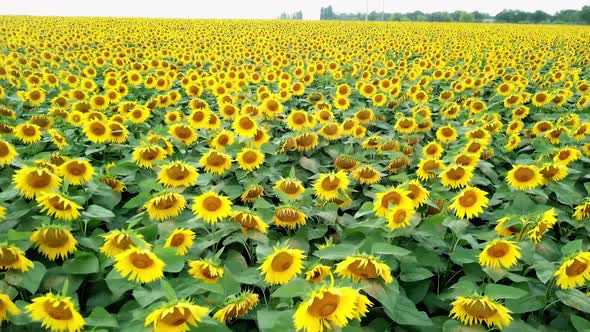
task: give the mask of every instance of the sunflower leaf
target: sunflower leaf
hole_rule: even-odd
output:
[[[590,297],[582,292],[576,289],[571,289],[569,290],[559,290],[555,292],[556,295],[560,301],[566,305],[587,313],[590,313]]]

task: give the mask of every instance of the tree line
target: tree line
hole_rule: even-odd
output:
[[[332,6],[321,7],[320,20],[356,20],[383,21],[413,21],[436,22],[492,22],[515,23],[532,23],[541,24],[545,23],[590,24],[590,6],[585,6],[580,10],[562,10],[552,15],[540,10],[529,12],[518,10],[505,9],[497,14],[493,15],[476,11],[470,12],[465,11],[443,12],[424,13],[420,11],[416,11],[408,13],[385,13],[373,11],[367,14],[365,13],[334,13]]]

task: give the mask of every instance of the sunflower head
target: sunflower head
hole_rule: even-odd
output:
[[[57,258],[63,259],[76,250],[77,242],[69,230],[62,226],[54,225],[47,225],[36,229],[31,236],[31,240],[36,248],[41,253],[51,261],[55,260]]]
[[[273,219],[274,223],[278,226],[293,229],[297,228],[299,226],[307,224],[307,216],[301,211],[293,207],[287,206],[283,206],[281,207],[277,207],[274,212]]]
[[[255,184],[247,187],[243,192],[240,197],[243,202],[250,203],[254,202],[258,199],[262,197],[264,194],[264,187],[261,185]]]
[[[565,259],[553,276],[557,276],[556,284],[563,289],[572,289],[584,285],[590,278],[590,252],[580,252]]]
[[[83,208],[72,200],[59,193],[45,193],[37,197],[37,203],[41,208],[41,212],[45,212],[49,215],[62,220],[71,221],[77,219],[80,215],[79,210]]]
[[[158,181],[167,187],[186,187],[193,186],[196,182],[199,175],[195,167],[187,163],[179,161],[175,161],[163,166],[162,167],[158,175]]]
[[[26,166],[15,172],[13,179],[14,187],[19,190],[21,195],[30,199],[38,197],[45,193],[56,191],[60,187],[62,180],[49,169],[42,167],[34,167]]]
[[[71,298],[66,296],[55,295],[51,293],[48,293],[44,295],[33,299],[31,304],[26,306],[26,310],[34,321],[41,321],[41,325],[53,331],[67,331],[77,332],[81,331],[85,324],[85,320],[75,308]]]
[[[268,226],[260,217],[250,212],[240,210],[234,212],[231,219],[237,222],[242,226],[242,230],[245,234],[250,230],[255,230],[266,235]]]
[[[347,175],[344,171],[339,171],[336,173],[321,174],[314,184],[314,189],[316,196],[322,199],[328,200],[338,198],[342,192],[343,194],[347,189],[350,181]]]
[[[194,198],[194,203],[192,207],[193,212],[197,218],[203,219],[206,223],[214,224],[224,218],[231,216],[232,212],[231,209],[232,203],[228,197],[221,195],[219,195],[212,191],[209,191]]]
[[[199,163],[204,168],[206,172],[221,175],[231,167],[232,162],[232,158],[226,154],[219,152],[215,150],[211,149],[201,157]]]
[[[165,266],[164,262],[148,249],[145,249],[137,247],[130,247],[130,248],[115,256],[115,263],[114,268],[125,278],[131,281],[137,281],[141,283],[150,283],[163,277],[163,270]]]
[[[9,315],[11,316],[15,316],[21,313],[21,311],[14,303],[7,294],[0,294],[0,324],[4,322],[5,321],[9,321]]]
[[[537,167],[532,165],[514,165],[512,169],[508,172],[506,176],[508,184],[512,187],[519,190],[523,191],[528,189],[532,189],[542,184],[543,178]]]
[[[325,279],[325,278],[331,274],[331,267],[326,265],[321,264],[317,264],[313,266],[305,273],[305,279],[310,282],[315,284],[319,283]]]
[[[260,267],[258,268],[264,277],[265,281],[271,285],[281,285],[287,283],[302,271],[305,255],[303,251],[298,249],[292,249],[287,246],[279,248],[275,247],[272,254],[264,258],[264,260]]]
[[[162,221],[179,215],[183,211],[186,206],[186,200],[183,195],[175,192],[168,192],[159,194],[152,198],[144,204],[144,207],[147,211],[150,218],[155,220]]]
[[[470,219],[479,215],[483,212],[483,208],[487,207],[489,200],[486,196],[487,194],[486,192],[480,189],[475,187],[467,186],[463,191],[459,193],[453,198],[453,202],[449,207],[455,210],[455,215],[459,218],[465,218]]]
[[[34,266],[33,262],[26,258],[25,254],[19,247],[7,245],[0,245],[0,269],[17,270],[23,272],[27,271]]]
[[[301,181],[297,179],[291,178],[282,178],[276,182],[274,188],[279,191],[285,194],[291,199],[295,199],[305,191]]]
[[[520,249],[513,241],[501,240],[498,239],[488,243],[479,256],[480,265],[485,267],[500,268],[509,268],[516,264],[521,255],[519,249]]]
[[[188,229],[180,228],[176,228],[167,238],[164,247],[175,248],[176,250],[176,254],[180,256],[185,255],[192,246],[195,238],[195,234],[192,230]]]
[[[498,302],[491,299],[486,296],[479,296],[467,297],[459,296],[451,303],[452,307],[450,314],[451,317],[458,320],[467,325],[471,325],[484,323],[489,327],[495,326],[501,329],[511,324],[512,318],[508,309]]]
[[[114,230],[103,235],[104,243],[100,248],[100,252],[110,257],[114,258],[119,254],[133,247],[140,246],[150,249],[152,245],[143,240],[143,235],[131,231],[125,230]]]
[[[221,309],[220,309],[214,314],[213,318],[219,321],[225,325],[233,320],[245,315],[257,305],[259,301],[259,295],[250,291],[246,291],[234,296],[231,296],[226,300]]]
[[[185,300],[179,300],[172,303],[165,304],[154,310],[145,318],[145,327],[152,325],[154,331],[188,331],[195,327],[202,321],[204,317],[208,315],[209,309],[192,303],[192,302]]]
[[[390,267],[375,257],[370,255],[357,255],[348,257],[343,261],[336,265],[335,272],[343,278],[349,278],[356,282],[360,281],[362,279],[374,279],[381,278],[386,283],[391,283],[393,280]]]
[[[224,276],[224,271],[223,267],[207,259],[201,259],[194,261],[189,261],[188,264],[190,268],[188,272],[193,278],[201,280],[207,283],[215,283]]]

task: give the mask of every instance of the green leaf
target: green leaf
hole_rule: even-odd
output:
[[[494,299],[517,299],[522,297],[528,294],[528,292],[524,290],[515,287],[498,284],[488,284],[485,288],[485,294]]]
[[[97,273],[99,270],[99,263],[96,255],[89,253],[82,253],[74,257],[65,261],[62,267],[62,272],[70,274],[88,274]]]
[[[101,307],[96,307],[89,316],[85,318],[86,323],[88,326],[99,327],[108,327],[115,328],[120,327],[115,317],[111,314]]]
[[[262,332],[273,332],[277,331],[286,332],[291,332],[295,331],[293,324],[292,318],[294,313],[294,309],[286,310],[270,310],[267,308],[258,308],[256,315],[257,328]]]
[[[399,286],[396,282],[385,286],[385,288],[379,284],[373,283],[365,287],[365,291],[378,300],[383,306],[387,315],[394,321],[401,325],[418,326],[433,326],[433,323],[425,312],[418,310],[413,302],[404,295],[400,293]]]
[[[132,198],[123,205],[123,208],[128,209],[136,208],[143,205],[146,202],[151,198],[151,196],[149,192],[142,192]]]
[[[568,256],[571,254],[578,253],[576,252],[582,251],[583,240],[582,239],[578,239],[578,240],[571,241],[561,247],[561,252],[564,256]]]
[[[590,331],[590,321],[578,316],[574,314],[571,314],[570,317],[572,324],[577,331],[580,332],[586,332]]]
[[[571,289],[569,290],[559,290],[555,292],[556,295],[560,301],[568,306],[572,307],[583,312],[590,313],[590,296],[588,296],[584,293],[576,289]]]
[[[82,211],[82,215],[88,218],[101,219],[109,219],[115,217],[114,213],[112,211],[97,205],[90,205],[83,213]]]
[[[171,284],[165,279],[161,279],[160,281],[160,285],[163,292],[168,300],[171,301],[176,300],[177,298],[175,291]]]
[[[185,260],[184,256],[180,256],[176,255],[176,249],[172,248],[157,247],[153,249],[153,253],[165,263],[164,271],[169,272],[178,273],[183,269],[185,264]]]
[[[314,254],[316,256],[323,259],[332,259],[330,260],[341,259],[353,255],[357,252],[358,247],[350,244],[339,244],[335,245],[315,251]]]
[[[401,270],[400,276],[399,276],[401,280],[407,282],[411,282],[423,280],[427,279],[433,276],[433,273],[427,269],[423,267],[416,266],[415,264],[402,264],[400,268]]]
[[[34,267],[25,272],[22,273],[22,279],[19,285],[20,286],[28,290],[32,294],[36,293],[43,278],[47,270],[43,264],[36,261],[32,263],[34,263]]]
[[[143,287],[139,287],[134,289],[132,293],[133,296],[137,302],[141,307],[146,307],[160,298],[165,296],[164,291],[160,288],[157,287],[153,288],[147,288],[148,286]]]
[[[311,286],[307,281],[300,279],[295,279],[280,287],[276,291],[271,294],[271,297],[285,298],[289,298],[300,297],[304,295],[311,290]]]
[[[376,254],[385,255],[402,256],[406,256],[412,252],[408,250],[398,246],[393,245],[386,243],[374,243],[371,249],[371,253]]]
[[[478,260],[479,250],[475,249],[467,249],[463,247],[457,246],[454,251],[450,255],[450,259],[457,264],[461,265],[471,263],[477,262]]]
[[[131,289],[137,284],[135,284],[129,281],[123,277],[114,269],[106,276],[105,280],[110,291],[116,295],[119,296]]]

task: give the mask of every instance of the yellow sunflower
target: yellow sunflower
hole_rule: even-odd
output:
[[[231,208],[232,204],[231,200],[225,196],[219,195],[212,191],[209,191],[194,198],[194,203],[192,206],[192,211],[197,218],[203,219],[206,223],[214,224],[224,218],[231,216],[232,212]]]
[[[369,184],[367,185],[378,183],[381,179],[381,173],[371,166],[365,165],[357,168],[351,172],[351,176],[362,184]]]
[[[400,188],[390,188],[385,191],[377,193],[374,202],[373,210],[376,216],[381,217],[385,217],[393,207],[401,207],[412,208],[416,205],[409,196],[411,193],[410,191]]]
[[[135,247],[139,245],[146,248],[150,249],[152,245],[143,240],[143,235],[127,230],[113,230],[106,234],[101,235],[105,242],[100,248],[99,251],[109,257],[113,258],[119,254],[131,248]]]
[[[175,161],[165,165],[161,167],[158,177],[158,181],[162,184],[167,187],[189,187],[195,185],[199,174],[198,173],[195,167],[187,163],[179,161]]]
[[[425,181],[429,179],[434,179],[439,175],[433,171],[438,171],[443,170],[445,166],[442,160],[434,159],[422,159],[421,157],[416,174],[420,180]]]
[[[299,226],[307,224],[307,216],[301,211],[293,207],[287,206],[282,206],[276,208],[274,212],[273,219],[274,223],[278,226],[293,229],[297,228]]]
[[[26,310],[29,314],[32,320],[37,321],[41,321],[41,326],[52,331],[59,331],[78,332],[82,330],[86,323],[84,319],[79,312],[75,309],[74,304],[70,297],[48,293],[44,295],[33,299],[31,304],[26,306]]]
[[[110,142],[120,144],[125,143],[127,140],[129,133],[126,127],[122,124],[118,122],[114,121],[110,121],[106,123],[109,130],[108,133]]]
[[[204,259],[194,261],[189,259],[188,264],[190,268],[188,272],[193,278],[198,279],[211,284],[215,283],[224,276],[224,268],[208,260]]]
[[[314,190],[316,196],[322,199],[328,200],[338,198],[340,194],[346,191],[349,183],[348,175],[343,171],[339,171],[336,173],[320,174],[314,185]]]
[[[195,130],[191,127],[187,125],[179,123],[175,123],[170,126],[168,133],[176,139],[186,145],[190,145],[197,141],[198,136]]]
[[[509,185],[514,188],[522,191],[535,188],[543,183],[543,178],[537,167],[532,165],[513,165],[513,168],[507,173],[506,178]]]
[[[192,246],[195,238],[195,234],[192,230],[188,229],[180,228],[176,228],[167,238],[164,247],[171,248],[176,248],[176,254],[180,256],[185,255]]]
[[[25,254],[19,247],[7,245],[0,245],[0,269],[14,270],[18,270],[22,272],[26,272],[35,265],[33,262],[26,258]]]
[[[132,155],[133,160],[141,167],[146,168],[152,168],[155,162],[166,158],[167,153],[162,147],[155,145],[139,147],[134,148]]]
[[[15,172],[13,176],[13,182],[15,189],[19,190],[20,194],[26,198],[30,199],[38,197],[44,193],[50,192],[58,190],[62,181],[59,177],[49,170],[45,168],[26,166]]]
[[[450,314],[451,318],[456,319],[467,325],[472,325],[485,323],[489,327],[497,327],[500,329],[510,325],[512,318],[508,309],[498,302],[491,299],[486,296],[477,296],[467,297],[459,296],[451,303],[452,307]]]
[[[207,153],[203,154],[199,161],[200,165],[204,168],[206,172],[221,175],[231,167],[232,162],[232,158],[226,154],[210,149]]]
[[[238,222],[242,227],[243,233],[247,233],[249,229],[253,229],[263,234],[266,234],[268,226],[260,217],[252,213],[244,211],[235,211],[232,216],[232,220]]]
[[[390,210],[386,216],[387,221],[387,227],[393,230],[410,226],[410,219],[415,212],[416,211],[406,206],[395,206]]]
[[[521,257],[519,249],[520,249],[513,241],[509,241],[497,239],[486,245],[486,246],[479,256],[479,262],[481,266],[486,267],[498,268],[502,267],[507,269],[515,265]]]
[[[359,320],[367,314],[368,308],[373,305],[369,299],[354,289],[349,287],[321,287],[315,291],[298,306],[293,316],[293,320],[297,331],[321,332],[335,328],[341,328],[346,326],[353,319]]]
[[[590,216],[590,201],[586,201],[576,206],[574,211],[573,216],[576,220],[580,221]]]
[[[553,276],[557,277],[556,284],[562,289],[570,289],[582,286],[590,279],[590,252],[580,252],[562,262],[562,263]]]
[[[93,167],[88,161],[80,159],[70,159],[61,165],[59,169],[60,173],[65,180],[74,185],[81,185],[85,183],[90,181],[95,173],[95,171]]]
[[[362,279],[373,279],[382,278],[385,283],[391,283],[393,280],[390,267],[375,257],[370,255],[358,255],[347,257],[345,260],[337,264],[335,271],[338,275],[344,278],[349,278],[356,282],[360,281]]]
[[[37,197],[37,203],[40,208],[41,206],[41,212],[45,212],[49,215],[61,220],[70,221],[74,220],[80,217],[80,213],[79,210],[83,208],[75,202],[69,199],[61,194],[57,193],[45,193]]]
[[[282,192],[287,195],[290,199],[294,199],[301,195],[305,190],[300,180],[291,178],[280,178],[275,184],[274,188]]]
[[[0,325],[5,321],[10,321],[8,315],[13,316],[20,315],[21,311],[14,303],[7,294],[1,294],[0,292]]]
[[[303,110],[294,110],[289,113],[289,114],[287,118],[287,126],[292,130],[296,131],[300,131],[307,127],[309,125],[308,118],[308,113]]]
[[[419,181],[413,180],[404,185],[408,192],[408,193],[405,195],[413,201],[415,207],[418,207],[425,203],[429,197],[430,193],[421,185]]]
[[[193,327],[197,327],[198,325],[208,314],[209,309],[192,303],[191,301],[181,300],[161,306],[154,310],[146,317],[144,325],[147,327],[151,325],[154,332],[183,332],[190,331]]]
[[[96,119],[85,123],[83,130],[84,133],[89,140],[94,143],[101,143],[106,142],[109,138],[109,129],[102,120]]]
[[[19,154],[16,151],[13,145],[4,140],[0,139],[0,167],[6,166],[10,164]]]
[[[251,203],[262,197],[264,194],[264,190],[263,186],[255,184],[256,185],[251,185],[244,190],[240,197],[243,202]]]
[[[57,258],[64,259],[76,250],[77,241],[73,236],[70,231],[61,226],[53,225],[48,225],[36,229],[32,234],[30,240],[40,253],[51,261],[53,261]]]
[[[248,115],[240,115],[234,120],[232,124],[232,128],[237,135],[242,137],[249,138],[253,138],[258,130],[258,125],[255,120]]]
[[[464,187],[468,185],[471,180],[473,176],[473,168],[459,165],[454,166],[448,166],[438,175],[441,180],[441,184],[446,187],[455,188]]]
[[[557,163],[562,164],[567,166],[568,165],[572,162],[577,160],[581,158],[582,154],[581,151],[576,148],[566,147],[561,149],[557,152],[553,158],[553,160]]]
[[[0,221],[4,220],[4,219],[6,215],[6,208],[2,206],[0,206]]]
[[[247,148],[243,148],[236,156],[236,160],[238,163],[240,168],[247,171],[252,171],[258,169],[264,162],[265,157],[263,153],[256,149]]]
[[[547,184],[551,181],[557,182],[565,178],[568,174],[568,169],[566,165],[559,163],[546,163],[541,166],[542,167],[538,170],[542,177],[542,183]]]
[[[486,196],[488,193],[476,187],[468,186],[465,188],[453,198],[453,202],[449,207],[455,210],[455,215],[459,218],[465,218],[470,219],[479,215],[483,212],[483,208],[487,207],[489,200]]]
[[[534,227],[531,228],[528,233],[529,237],[533,242],[538,243],[542,238],[542,236],[556,224],[558,220],[557,215],[554,208],[552,208],[542,213],[543,214],[534,221]]]
[[[260,267],[258,268],[264,277],[265,282],[271,285],[281,285],[287,283],[302,271],[303,267],[303,262],[306,256],[302,250],[296,249],[290,249],[289,246],[280,248],[274,247],[272,254],[264,258],[264,260]]]
[[[118,272],[125,278],[131,281],[138,281],[142,283],[150,283],[163,277],[163,270],[165,266],[164,262],[148,249],[144,249],[137,247],[132,247],[115,256],[115,262],[114,269]]]
[[[42,137],[42,132],[39,126],[34,124],[24,123],[25,124],[20,124],[14,127],[13,131],[13,135],[22,142],[26,144],[36,143],[41,141]]]
[[[173,192],[164,193],[158,194],[145,203],[144,207],[147,211],[151,219],[162,221],[179,215],[183,211],[186,206],[186,200],[183,195]]]
[[[250,291],[246,291],[241,293],[236,296],[232,296],[227,299],[223,305],[212,317],[225,325],[233,320],[245,315],[257,305],[259,301],[259,295]]]
[[[308,270],[305,274],[305,279],[310,282],[315,284],[320,282],[324,280],[325,278],[331,274],[331,268],[332,267],[321,264],[317,264],[308,269]]]

